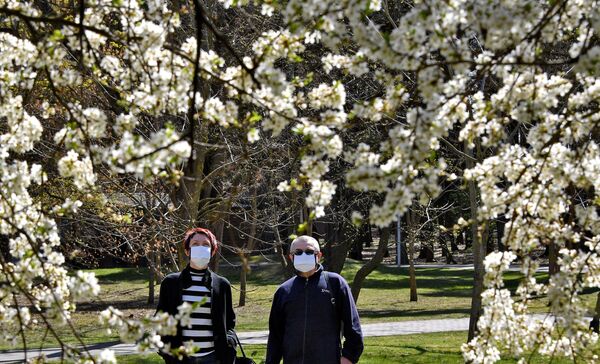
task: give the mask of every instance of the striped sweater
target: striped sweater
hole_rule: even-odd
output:
[[[183,288],[182,295],[182,300],[191,304],[204,301],[201,305],[193,310],[191,316],[191,327],[185,327],[182,331],[183,341],[193,341],[195,346],[199,349],[194,355],[196,357],[201,357],[214,352],[214,344],[213,325],[211,313],[211,287],[204,286],[206,281],[204,277],[207,271],[205,270],[197,270],[190,267],[192,282],[191,287]]]

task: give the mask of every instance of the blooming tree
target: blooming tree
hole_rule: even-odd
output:
[[[346,175],[347,183],[357,190],[384,194],[383,202],[370,208],[370,222],[385,227],[416,200],[426,201],[440,193],[440,182],[451,177],[442,158],[430,158],[452,130],[458,131],[468,153],[483,147],[491,153],[458,176],[477,185],[482,202],[471,223],[506,215],[504,242],[512,252],[492,254],[485,259],[486,276],[477,336],[463,347],[465,361],[494,363],[504,352],[525,360],[531,352],[594,360],[593,346],[599,337],[588,329],[580,294],[585,288],[600,286],[600,225],[598,221],[600,163],[598,101],[600,86],[597,77],[599,47],[594,33],[600,25],[598,1],[415,1],[409,2],[296,0],[260,3],[263,16],[282,15],[280,28],[262,33],[253,44],[252,53],[241,57],[215,26],[203,2],[193,1],[197,34],[177,43],[173,36],[180,24],[179,14],[161,1],[100,0],[81,2],[74,13],[49,12],[26,0],[0,0],[2,31],[0,35],[0,117],[3,133],[0,137],[0,234],[9,238],[9,251],[0,256],[0,338],[15,341],[14,333],[31,324],[32,309],[47,325],[68,325],[78,297],[99,294],[97,280],[90,274],[67,275],[63,256],[55,250],[60,241],[54,217],[76,212],[87,195],[94,195],[98,168],[143,178],[177,178],[192,149],[186,141],[200,122],[242,129],[250,144],[292,128],[304,141],[298,179],[280,182],[279,191],[305,189],[313,218],[322,217],[337,188],[326,178],[332,159],[342,158],[353,166]],[[28,158],[45,133],[52,133],[52,139],[64,152],[52,167],[85,193],[54,206],[42,205],[31,196],[31,189],[46,182],[49,164],[30,164]],[[183,307],[180,317],[159,316],[141,322],[129,320],[111,307],[100,319],[120,332],[122,340],[138,342],[141,350],[155,350],[163,346],[157,333],[171,332],[178,318],[185,324],[187,307]],[[345,148],[339,133],[357,123],[377,124],[384,121],[394,123],[385,140]],[[550,243],[560,247],[559,270],[546,284],[535,280],[536,263],[530,259],[530,251]],[[310,71],[291,75],[281,64],[301,61],[306,48],[318,45],[326,50],[317,68],[331,77],[312,82]],[[188,126],[182,134],[173,122],[146,136],[135,129],[140,118],[149,116],[164,119],[181,118]],[[515,258],[521,259],[525,278],[514,295],[503,287],[502,273]],[[363,99],[347,97],[348,78],[377,84],[381,92]],[[551,303],[547,319],[531,318],[528,305],[533,296],[546,294]],[[227,55],[200,47],[203,28],[223,38]],[[111,96],[113,103],[82,102],[77,95],[90,84]],[[115,361],[109,351],[95,358],[73,348],[66,351],[74,360],[103,362]],[[31,91],[42,82],[49,92],[37,106],[31,100]],[[206,82],[218,82],[224,89],[217,97],[200,92]],[[243,1],[224,0],[223,6],[254,6]],[[50,119],[62,124],[55,130],[44,127]]]

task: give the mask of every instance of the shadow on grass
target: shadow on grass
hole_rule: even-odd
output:
[[[268,265],[263,265],[256,267],[256,266],[252,268],[248,276],[248,280],[253,284],[258,285],[278,285],[282,283],[287,279],[284,276],[282,267],[278,264],[270,264]],[[240,279],[241,267],[227,266],[220,268],[218,274],[223,276],[229,280],[231,284],[239,284]]]
[[[446,297],[448,298],[453,297],[457,298],[459,297],[464,298],[468,298],[472,296],[472,288],[461,288],[457,289],[438,290],[431,292],[418,292],[418,296],[433,297]],[[417,292],[419,288],[419,281],[417,284]]]
[[[100,311],[105,309],[111,306],[115,308],[120,310],[129,309],[156,309],[157,301],[151,304],[147,303],[147,298],[139,299],[123,301],[101,302],[89,302],[79,303],[77,306],[77,312],[87,312]]]
[[[430,290],[437,291],[426,293],[426,295],[437,296],[457,296],[459,297],[470,296],[472,287],[473,277],[473,271],[469,270],[455,270],[435,268],[425,268],[417,270],[416,276],[417,282],[417,287]],[[408,269],[386,266],[380,266],[376,273],[367,277],[362,288],[387,289],[409,288]],[[512,290],[517,288],[523,276],[518,272],[506,272],[505,277],[505,281],[506,287]],[[548,274],[541,272],[535,275],[536,279],[541,282],[548,280]],[[346,277],[350,282],[353,277],[346,274]]]
[[[87,350],[98,350],[107,348],[117,344],[118,344],[122,343],[119,341],[112,341],[110,342],[106,342],[94,344],[86,345]],[[64,355],[60,352],[59,352],[47,355],[47,359],[60,358]]]
[[[412,349],[416,350],[419,354],[423,354],[428,352],[430,351],[426,349],[421,346],[403,346],[403,347],[408,349]]]
[[[412,317],[419,318],[431,316],[440,316],[454,314],[461,314],[468,315],[470,311],[469,308],[450,308],[452,309],[430,310],[417,310],[413,309],[403,310],[363,310],[359,309],[359,316],[365,318],[371,318],[375,319],[380,318],[405,317]]]
[[[388,352],[389,347],[381,345],[368,345],[365,352],[363,354],[362,361],[368,363],[388,363],[393,362],[416,363],[460,363],[462,358],[460,352],[456,351],[438,348],[434,349],[425,347],[420,345],[402,345],[394,346],[395,350]]]
[[[106,271],[102,269],[98,270],[95,270],[95,272],[100,284],[110,284],[126,282],[141,281],[147,281],[149,278],[149,270],[146,268],[115,268],[113,269],[107,269]]]

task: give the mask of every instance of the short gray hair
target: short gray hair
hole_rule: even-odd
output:
[[[301,242],[305,242],[310,244],[314,247],[316,251],[320,251],[320,246],[318,241],[314,238],[310,236],[306,235],[302,235],[293,240],[290,246],[290,251],[294,251],[293,250],[294,245]]]

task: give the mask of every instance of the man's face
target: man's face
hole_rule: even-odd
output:
[[[212,246],[209,239],[206,235],[202,234],[196,234],[191,238],[190,243],[190,248],[185,251],[186,255],[188,256],[190,255],[191,247],[196,246],[203,246],[211,248],[211,255],[214,256],[216,252],[212,247]]]
[[[318,264],[322,255],[322,254],[319,250],[319,249],[313,242],[309,241],[302,240],[296,242],[291,246],[290,251],[290,260],[292,260],[293,261],[295,253],[301,251],[303,252],[308,250],[308,251],[312,250],[316,255],[317,258],[316,261]]]

